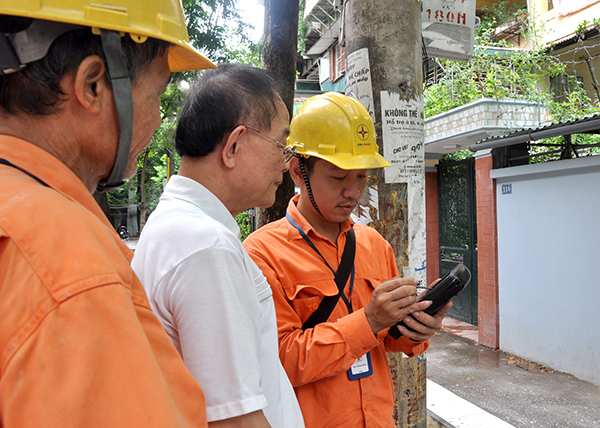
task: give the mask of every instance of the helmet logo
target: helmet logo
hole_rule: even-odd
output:
[[[368,127],[363,124],[362,124],[358,126],[357,130],[358,138],[363,141],[367,141],[369,137],[369,131]],[[367,144],[365,145],[369,145],[371,144]],[[364,144],[359,144],[362,145]]]

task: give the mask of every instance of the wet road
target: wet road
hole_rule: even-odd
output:
[[[499,351],[495,351],[469,340],[441,331],[431,339],[431,345],[427,353],[427,377],[448,390],[518,428],[525,427],[548,428],[600,428],[600,387],[573,377]]]

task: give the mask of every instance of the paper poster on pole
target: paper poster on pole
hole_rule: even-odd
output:
[[[377,184],[369,184],[361,197],[359,198],[357,207],[354,210],[351,215],[352,221],[356,224],[369,225],[379,220],[379,198]]]
[[[399,94],[381,91],[381,109],[384,156],[393,166],[384,169],[386,183],[409,183],[415,179],[422,180],[424,176],[424,125],[422,97],[412,100],[401,100]]]
[[[425,203],[424,180],[425,175],[424,148],[424,125],[422,96],[415,100],[407,100],[401,99],[399,94],[380,91],[381,101],[382,133],[384,156],[393,166],[384,169],[385,183],[407,183],[408,221],[408,266],[404,268],[404,275],[426,282],[426,246],[425,223]]]
[[[362,103],[369,113],[374,123],[375,121],[372,86],[369,57],[367,48],[362,48],[348,55],[347,59],[345,79],[346,79],[345,94],[356,99]]]
[[[425,202],[425,192],[423,180],[414,180],[408,184],[408,253],[409,273],[407,276],[423,281],[423,285],[426,285],[426,267],[427,251],[425,219],[426,219]]]

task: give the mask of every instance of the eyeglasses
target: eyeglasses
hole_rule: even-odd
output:
[[[283,148],[284,162],[287,163],[296,155],[297,147],[293,147],[287,146],[274,139],[263,133],[258,129],[254,127],[246,125],[241,125],[248,129],[252,130],[267,138],[276,144],[281,148]]]

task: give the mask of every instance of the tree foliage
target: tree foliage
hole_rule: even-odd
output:
[[[247,210],[237,215],[235,218],[240,228],[240,238],[242,241],[250,234],[252,230],[251,223],[251,219],[249,214]]]
[[[303,15],[304,17],[305,0],[299,0],[298,28],[297,35],[298,33],[297,40],[297,49],[298,53],[302,54],[306,53],[306,44],[305,37],[307,33],[308,27],[308,22],[304,20]]]
[[[235,61],[248,56],[252,58],[252,62],[256,61],[259,48],[249,37],[248,33],[253,27],[248,24],[244,23],[236,7],[237,0],[184,0],[183,4],[190,41],[195,48],[202,52],[215,63]]]

